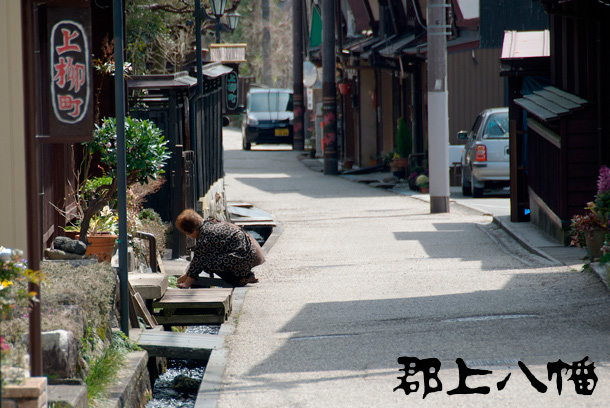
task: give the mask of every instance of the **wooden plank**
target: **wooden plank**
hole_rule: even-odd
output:
[[[249,203],[245,202],[229,202],[227,203],[229,207],[236,207],[249,208],[253,207],[253,205]]]
[[[560,149],[561,147],[561,137],[546,127],[534,121],[531,120],[527,123],[529,128],[536,132],[537,134],[545,139],[556,147]]]
[[[203,308],[201,307],[212,308],[225,307],[227,310],[232,298],[232,289],[226,288],[183,289],[177,289],[169,288],[161,299],[153,302],[153,308]]]
[[[163,261],[159,253],[157,253],[157,266],[160,273],[165,274],[165,269],[163,263]]]
[[[550,100],[538,95],[530,94],[524,96],[524,98],[535,103],[536,104],[553,113],[558,116],[568,114],[569,110],[557,104]]]
[[[147,309],[144,301],[139,293],[136,293],[134,297],[135,302],[134,303],[137,312],[151,328],[157,327],[157,322]]]
[[[588,101],[573,94],[571,94],[557,88],[550,86],[548,86],[544,88],[544,89],[554,93],[561,97],[569,100],[573,102],[578,104],[583,105],[588,103]]]
[[[568,99],[562,97],[557,94],[547,90],[540,90],[534,91],[534,94],[538,95],[548,100],[569,110],[573,110],[581,107],[581,105],[574,102]]]
[[[211,351],[222,347],[224,339],[222,336],[206,334],[186,333],[151,331],[145,331],[140,337],[137,344],[148,352],[149,356],[160,357],[207,360]]]
[[[131,328],[139,328],[139,322],[137,318],[137,315],[135,305],[134,297],[130,294],[128,302],[129,302],[129,319]]]
[[[221,324],[225,322],[227,317],[226,314],[221,315],[207,314],[202,315],[174,315],[167,317],[159,315],[156,315],[157,322],[161,325],[180,326],[194,325],[213,324]]]
[[[552,119],[558,119],[557,115],[554,114],[548,110],[530,101],[523,98],[518,99],[514,99],[514,103],[523,108],[530,113],[545,121]]]

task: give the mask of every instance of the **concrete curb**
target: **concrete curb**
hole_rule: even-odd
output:
[[[597,263],[597,262],[590,265],[593,272],[594,272],[598,275],[600,279],[609,290],[610,288],[610,270],[607,266]]]
[[[224,347],[211,352],[195,403],[194,408],[216,408],[218,400],[222,386],[222,382],[227,362],[228,354],[228,348]],[[235,287],[233,294],[233,310],[226,322],[221,325],[218,335],[223,337],[223,341],[234,332],[238,323],[240,311],[249,287]],[[277,225],[273,229],[271,234],[265,242],[262,248],[264,254],[267,255],[269,251],[275,244],[279,238],[282,232],[282,227],[280,223],[270,215]]]
[[[540,249],[531,245],[525,240],[516,233],[504,222],[500,219],[492,215],[493,222],[502,228],[502,229],[525,249],[531,253],[533,253],[550,261],[554,264],[559,265],[563,265],[563,263]]]

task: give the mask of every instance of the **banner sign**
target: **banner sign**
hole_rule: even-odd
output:
[[[237,109],[238,105],[238,85],[239,81],[237,72],[233,71],[226,75],[226,107],[228,111],[233,111]]]
[[[51,8],[48,15],[49,51],[48,57],[50,74],[50,103],[49,116],[50,142],[81,142],[92,139],[93,122],[92,85],[92,75],[90,43],[90,9],[86,8],[71,9],[61,8]]]

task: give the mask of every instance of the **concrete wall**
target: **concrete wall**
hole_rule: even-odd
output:
[[[448,79],[449,137],[450,144],[465,144],[457,139],[457,132],[461,130],[470,130],[479,112],[484,109],[504,106],[505,80],[499,76],[501,49],[477,49],[452,53],[448,54],[447,68],[448,72]]]
[[[7,247],[26,249],[25,169],[23,91],[21,37],[21,12],[20,1],[10,0],[0,0],[0,63],[0,204],[0,245]]]

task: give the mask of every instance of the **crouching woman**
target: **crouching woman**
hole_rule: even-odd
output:
[[[211,219],[204,220],[195,210],[186,209],[178,217],[175,224],[177,229],[196,241],[193,258],[185,274],[178,278],[178,288],[189,288],[196,280],[201,272],[206,271],[212,278],[215,273],[226,282],[233,286],[244,286],[249,283],[257,283],[258,281],[251,269],[255,266],[262,264],[265,260],[260,245],[249,234],[239,227],[228,222]]]

